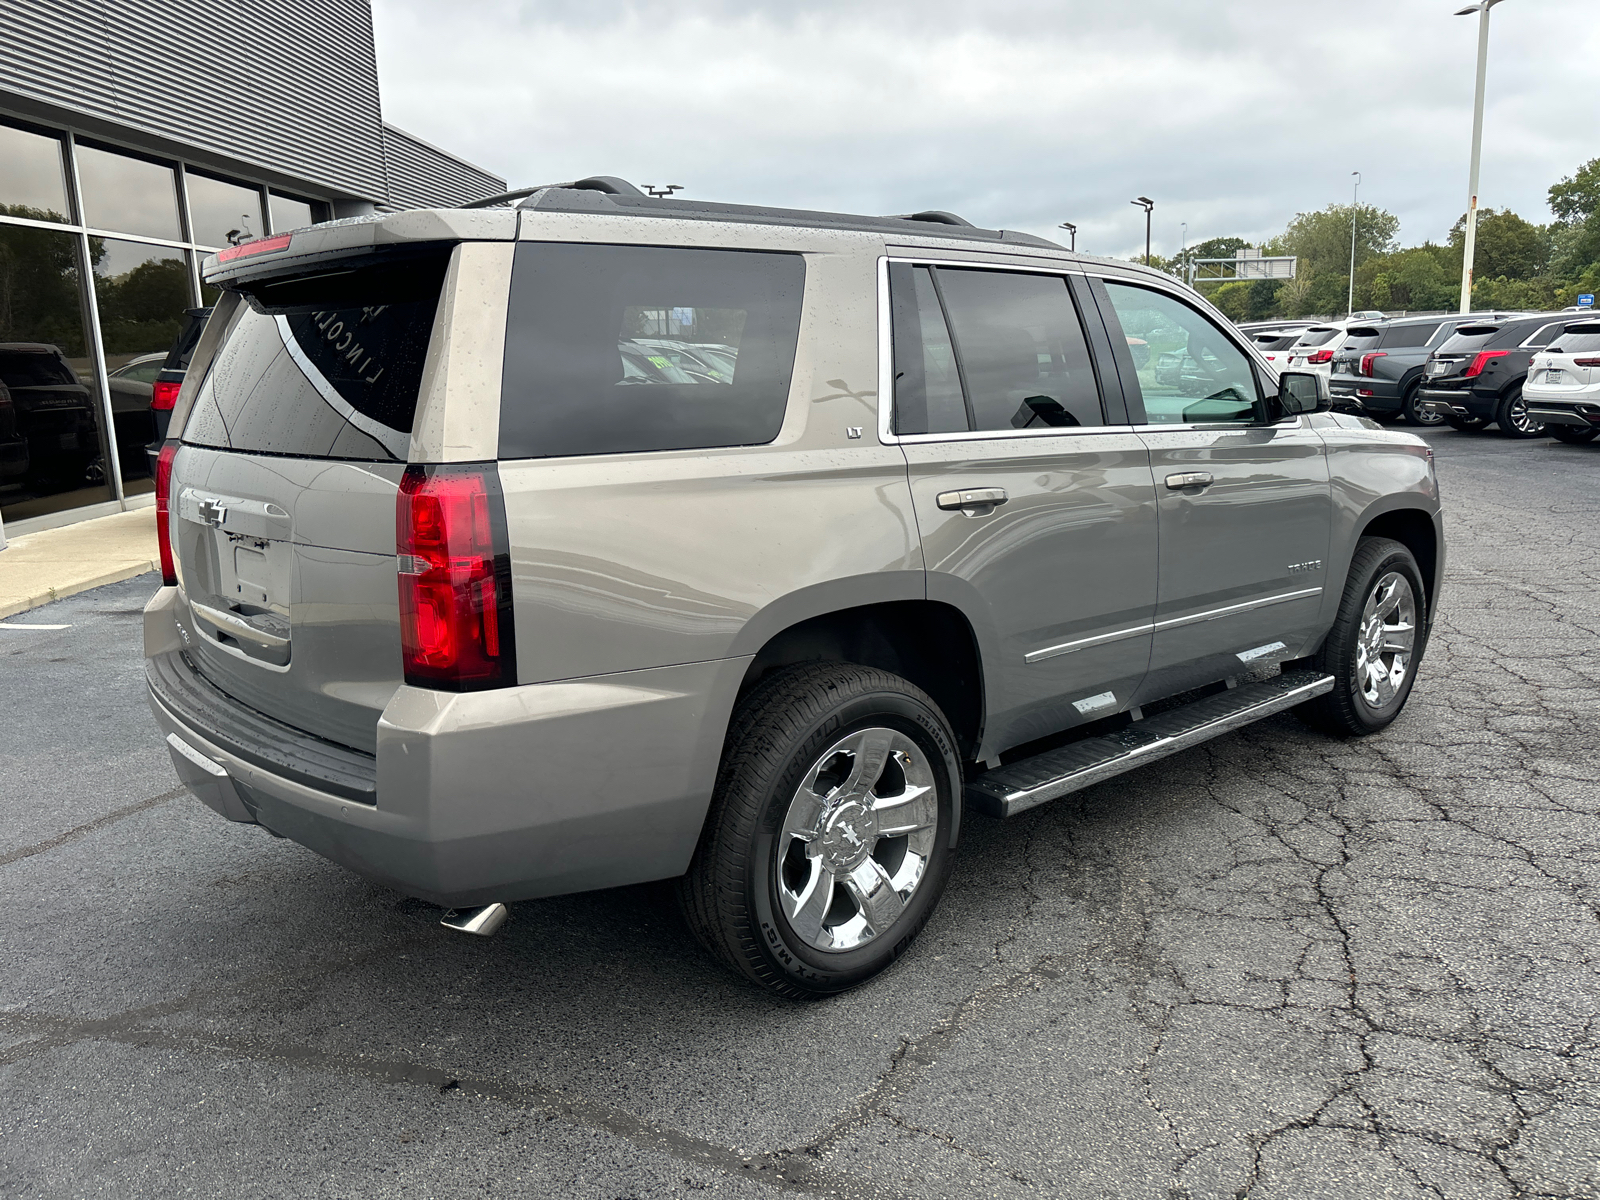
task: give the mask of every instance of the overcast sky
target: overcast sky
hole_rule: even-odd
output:
[[[1143,217],[1130,198],[1154,197],[1154,248],[1175,253],[1186,220],[1190,242],[1221,235],[1270,237],[1297,212],[1349,201],[1353,169],[1362,171],[1361,199],[1397,214],[1404,244],[1442,238],[1465,207],[1477,18],[1450,15],[1467,0],[1234,0],[1142,0],[1138,3],[1018,0],[857,0],[853,2],[526,0],[374,0],[385,118],[522,186],[605,173],[642,183],[683,183],[686,197],[873,213],[945,208],[976,222],[1061,237],[1060,220],[1076,222],[1080,250],[1126,257],[1143,250]],[[1493,10],[1480,203],[1544,222],[1546,188],[1600,152],[1600,0],[1506,0]]]

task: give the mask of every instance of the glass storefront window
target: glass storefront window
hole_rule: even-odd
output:
[[[76,153],[86,224],[91,227],[138,235],[176,240],[182,239],[178,213],[175,172],[169,167],[79,143]]]
[[[201,246],[220,248],[230,244],[228,235],[232,232],[244,238],[258,237],[265,232],[260,189],[226,182],[188,171],[186,175],[190,219],[194,241]]]
[[[11,521],[111,499],[107,484],[100,403],[85,328],[78,235],[0,223],[0,375],[0,514]]]
[[[286,232],[311,225],[315,220],[312,206],[308,203],[274,193],[269,193],[269,200],[273,231],[277,233]]]
[[[65,222],[71,220],[63,163],[62,145],[60,140],[0,124],[0,214],[31,219]]]
[[[90,241],[90,254],[96,279],[96,292],[114,422],[125,493],[150,490],[150,469],[145,447],[154,440],[154,425],[150,410],[152,387],[135,369],[166,355],[183,325],[184,311],[191,307],[190,274],[185,251],[94,236]]]

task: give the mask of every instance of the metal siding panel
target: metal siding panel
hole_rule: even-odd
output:
[[[305,180],[309,190],[381,200],[387,197],[383,130],[368,0],[320,0],[295,5],[245,0],[0,0],[0,89]]]
[[[463,203],[503,192],[507,188],[504,180],[434,147],[393,126],[385,125],[385,134],[389,169],[390,203],[397,207],[428,207]]]

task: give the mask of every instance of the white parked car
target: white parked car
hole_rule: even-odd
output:
[[[1332,364],[1335,352],[1345,343],[1350,322],[1331,322],[1311,326],[1303,330],[1298,339],[1289,350],[1287,363],[1281,369],[1315,372],[1331,380]]]
[[[1267,360],[1280,373],[1288,368],[1288,361],[1291,349],[1298,340],[1302,330],[1298,328],[1284,329],[1269,329],[1253,329],[1249,334],[1250,339]]]
[[[1533,356],[1522,394],[1530,415],[1545,424],[1546,432],[1564,442],[1577,444],[1592,441],[1600,434],[1600,319],[1569,323],[1561,335]]]

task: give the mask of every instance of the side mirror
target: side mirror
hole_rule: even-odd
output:
[[[1331,392],[1328,378],[1313,372],[1289,371],[1280,375],[1280,387],[1277,399],[1277,406],[1280,414],[1285,417],[1331,410]]]

